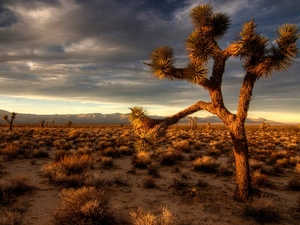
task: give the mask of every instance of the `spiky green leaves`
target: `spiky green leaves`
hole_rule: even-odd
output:
[[[199,64],[206,63],[213,55],[215,47],[214,42],[204,36],[198,31],[196,30],[191,33],[187,39],[185,43],[186,48],[188,52],[188,56],[191,62],[195,64]]]
[[[275,40],[276,44],[277,42],[278,48],[272,47],[270,51],[273,57],[274,64],[274,68],[275,70],[279,70],[286,69],[292,65],[293,59],[297,57],[297,54],[299,50],[297,46],[296,42],[300,37],[300,30],[298,26],[294,24],[285,24],[278,28],[276,32],[277,39]]]
[[[130,108],[131,112],[130,117],[129,115],[129,120],[132,125],[133,125],[134,129],[145,128],[150,127],[151,119],[146,115],[148,114],[147,109],[141,106],[136,106],[132,108]]]
[[[247,22],[243,24],[242,30],[240,33],[241,38],[236,42],[235,47],[235,51],[234,55],[236,56],[240,56],[241,58],[246,57],[258,58],[264,55],[266,50],[266,46],[268,42],[268,39],[256,33],[256,29],[257,25],[254,21],[253,19],[249,22]]]
[[[206,66],[205,66],[202,64],[193,64],[191,63],[187,65],[185,72],[185,78],[187,81],[188,82],[194,84],[198,84],[202,83],[203,80],[206,79],[207,75],[207,71],[208,73]]]
[[[173,80],[172,74],[172,70],[174,69],[173,65],[175,61],[174,56],[174,49],[168,46],[157,47],[151,54],[150,57],[150,63],[144,63],[149,66],[153,75],[157,78],[162,79],[166,78],[172,80]]]
[[[205,5],[201,5],[194,7],[191,11],[190,16],[196,30],[200,30],[200,32],[208,34],[214,38],[215,40],[220,38],[225,34],[229,27],[230,23],[230,19],[228,15],[223,13],[213,13],[213,8],[212,6],[208,4],[203,4]]]

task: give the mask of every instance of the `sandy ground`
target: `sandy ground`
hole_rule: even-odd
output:
[[[192,149],[188,152],[183,152],[184,159],[174,166],[162,166],[157,161],[153,163],[158,165],[159,177],[155,178],[155,187],[150,189],[143,186],[143,179],[148,176],[148,169],[132,169],[132,156],[122,156],[114,159],[112,168],[105,168],[98,162],[87,172],[93,176],[109,180],[119,177],[125,184],[118,184],[114,183],[104,187],[110,201],[113,211],[121,217],[125,224],[133,224],[129,213],[141,207],[155,214],[160,214],[163,207],[167,207],[176,217],[176,224],[181,225],[215,224],[213,225],[236,224],[252,225],[259,224],[254,220],[243,216],[245,205],[232,199],[235,186],[235,175],[228,176],[212,173],[198,172],[194,170],[190,160],[192,155],[199,154],[206,155],[209,144],[199,150]],[[50,183],[47,177],[43,176],[42,167],[53,161],[56,147],[42,147],[51,154],[49,158],[35,158],[36,162],[33,166],[32,158],[17,157],[9,161],[4,156],[0,154],[1,180],[24,176],[28,177],[30,183],[35,189],[15,198],[14,202],[18,202],[26,207],[27,211],[24,216],[24,224],[37,225],[50,225],[54,211],[61,204],[60,193],[63,187]],[[286,189],[289,180],[300,175],[294,169],[286,167],[284,172],[267,176],[272,184],[265,187],[258,187],[253,200],[256,201],[262,197],[270,199],[279,210],[281,216],[279,221],[271,224],[299,224],[300,215],[297,209],[297,198],[300,193]],[[174,178],[183,181],[186,186],[183,190],[177,190],[174,186]],[[226,162],[229,153],[219,155],[220,161]],[[203,187],[197,185],[199,180],[208,184]],[[212,140],[218,141],[219,136],[209,135]],[[1,206],[2,210],[7,210],[10,206]],[[296,156],[300,156],[299,149],[295,151]],[[79,141],[73,146],[75,151]],[[68,133],[59,134],[61,138]],[[277,146],[281,151],[283,146]],[[1,148],[6,147],[2,142]],[[87,142],[86,138],[82,142]],[[47,137],[51,136],[50,132]]]

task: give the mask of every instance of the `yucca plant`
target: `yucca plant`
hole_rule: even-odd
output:
[[[4,118],[2,119],[8,122],[9,124],[9,129],[12,130],[13,122],[16,117],[16,113],[14,112],[12,112],[11,115],[11,119],[9,120],[7,115],[5,115],[1,118]]]
[[[209,92],[211,102],[199,101],[187,108],[160,121],[158,126],[160,130],[165,129],[185,117],[200,110],[205,110],[219,117],[222,122],[226,125],[230,132],[234,148],[234,153],[236,165],[236,186],[235,195],[236,199],[243,201],[247,201],[252,194],[250,170],[248,159],[248,145],[245,127],[245,123],[252,98],[252,94],[255,82],[261,78],[271,76],[273,72],[286,70],[292,66],[293,61],[297,56],[298,51],[297,42],[300,36],[299,27],[294,24],[285,24],[279,27],[276,32],[276,39],[272,42],[261,34],[256,32],[257,25],[253,19],[243,25],[239,38],[222,50],[218,44],[219,39],[223,37],[230,25],[230,19],[228,15],[223,13],[214,13],[212,5],[207,4],[194,7],[191,11],[190,16],[194,29],[185,41],[189,63],[184,68],[176,68],[173,48],[169,46],[162,46],[154,49],[150,56],[150,62],[145,63],[150,69],[154,77],[159,79],[176,80],[184,80],[189,83],[199,85]],[[225,105],[221,86],[225,69],[226,61],[230,58],[240,58],[245,72],[240,91],[236,113],[230,112]],[[153,128],[152,123],[154,121],[147,117],[142,124],[149,129]],[[208,60],[212,60],[212,72],[209,77],[207,69]]]

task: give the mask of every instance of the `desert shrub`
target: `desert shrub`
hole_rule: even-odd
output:
[[[113,165],[113,159],[111,157],[103,156],[100,158],[102,166],[105,167],[112,167]]]
[[[20,212],[16,211],[3,211],[5,212],[0,212],[0,225],[23,225],[24,223],[23,216]]]
[[[182,178],[178,179],[175,177],[172,178],[171,187],[174,188],[176,190],[182,190],[188,187],[188,184],[187,184],[185,179]]]
[[[155,180],[154,178],[150,176],[146,176],[142,181],[143,187],[148,188],[154,188],[156,187]]]
[[[190,143],[188,140],[182,140],[180,141],[176,141],[172,143],[174,149],[180,151],[187,152],[187,153],[191,152],[191,148]]]
[[[206,155],[211,156],[215,156],[213,157],[220,156],[221,155],[221,151],[219,149],[215,148],[211,148],[206,151]]]
[[[65,156],[59,160],[61,161],[57,162],[64,168],[66,174],[69,175],[74,174],[78,174],[84,171],[91,163],[91,157],[88,155],[68,155],[70,156]]]
[[[71,148],[71,146],[69,142],[65,139],[58,139],[53,142],[53,146],[59,149],[62,149],[67,150]]]
[[[264,163],[256,160],[254,159],[250,159],[249,161],[250,167],[253,171],[261,169],[261,167],[262,167]]]
[[[0,150],[0,153],[4,155],[6,158],[10,160],[14,158],[20,154],[21,152],[20,146],[14,143],[8,143],[4,148]]]
[[[53,221],[55,225],[83,225],[81,224],[90,225],[101,225],[118,224],[116,217],[111,211],[109,203],[109,200],[103,190],[98,190],[94,188],[90,187],[84,187],[76,190],[72,189],[63,189],[61,194],[62,202],[61,206],[57,208],[54,214],[54,221]]]
[[[221,164],[219,167],[218,172],[220,175],[225,176],[232,176],[234,173],[234,167],[233,169],[232,165],[226,164],[227,165]]]
[[[284,171],[283,165],[278,163],[275,163],[272,167],[274,172],[277,173],[283,173]]]
[[[254,201],[251,203],[246,204],[244,210],[244,215],[249,218],[249,217],[252,218],[259,223],[264,224],[262,223],[273,222],[278,221],[280,217],[280,212],[279,210],[270,199],[262,197],[256,201]]]
[[[32,157],[35,158],[49,158],[49,152],[43,150],[39,150],[35,149],[32,151]]]
[[[296,191],[300,191],[300,179],[298,178],[293,178],[290,180],[289,181],[287,186],[289,190]]]
[[[100,141],[98,144],[99,149],[102,150],[109,147],[113,147],[114,145],[114,143],[110,141]]]
[[[59,161],[55,161],[43,166],[42,169],[43,173],[52,181],[61,184],[66,184],[72,186],[79,186],[83,185],[85,176],[85,174],[82,174],[88,167],[91,163],[91,159],[90,156],[86,155],[68,155],[70,156],[65,156],[60,159]]]
[[[133,164],[135,168],[147,168],[147,167],[151,162],[151,153],[149,152],[143,151],[141,151],[139,152],[134,155],[133,154],[132,160],[132,164]]]
[[[149,175],[153,177],[159,177],[160,176],[159,171],[157,166],[155,165],[150,164],[148,167],[148,175]]]
[[[128,184],[128,182],[124,179],[124,175],[120,174],[122,173],[116,172],[114,174],[113,180],[112,182],[118,186],[127,186]]]
[[[215,172],[217,171],[220,165],[220,162],[216,159],[213,158],[209,156],[203,156],[205,157],[195,159],[192,163],[193,166],[195,171],[201,171],[210,173]]]
[[[118,149],[113,147],[107,147],[109,148],[105,148],[102,152],[101,150],[101,155],[104,156],[108,156],[113,158],[117,158],[120,157],[120,154]]]
[[[71,130],[68,134],[68,139],[72,140],[78,138],[80,136],[81,132],[81,130],[77,129],[73,130]]]
[[[175,224],[175,220],[176,218],[167,208],[163,208],[162,215],[159,217],[156,216],[150,212],[145,210],[141,208],[138,208],[137,210],[130,213],[131,219],[132,217],[133,223],[135,225],[171,225]]]
[[[179,161],[183,159],[183,156],[181,152],[172,148],[168,148],[165,152],[164,150],[160,156],[161,158],[160,163],[161,161],[161,165],[166,165],[171,166],[175,164]]]
[[[270,181],[267,175],[266,174],[262,174],[260,170],[255,170],[252,174],[252,185],[263,186],[270,185]]]
[[[295,165],[295,169],[294,169],[296,173],[300,173],[300,163],[298,163]]]
[[[0,183],[0,203],[8,203],[12,196],[15,196],[23,194],[25,192],[29,191],[33,189],[33,186],[29,185],[28,183],[29,179],[26,177],[22,176],[20,177],[16,177],[9,180],[1,180]]]
[[[66,155],[70,153],[65,150],[55,150],[54,157],[56,161],[60,160],[62,158]]]
[[[133,147],[131,148],[127,146],[120,146],[119,149],[119,153],[122,155],[131,156],[134,152]]]

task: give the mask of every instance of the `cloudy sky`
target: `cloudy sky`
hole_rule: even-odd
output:
[[[148,61],[150,52],[156,47],[164,45],[172,46],[175,50],[177,66],[183,66],[187,63],[184,41],[192,30],[189,15],[190,8],[199,4],[211,3],[216,13],[221,11],[231,16],[231,27],[219,44],[222,49],[236,39],[243,23],[249,21],[253,16],[258,25],[258,31],[272,40],[277,27],[285,23],[292,23],[300,26],[300,1],[288,0],[144,0],[0,0],[0,109],[22,113],[47,114],[106,113],[129,113],[128,108],[137,105],[144,105],[152,115],[167,116],[185,108],[199,100],[210,101],[206,91],[198,86],[179,81],[173,82],[155,79],[143,63]],[[274,73],[271,78],[262,78],[256,82],[248,116],[254,118],[262,117],[282,122],[300,122],[300,62],[298,58],[288,72]],[[225,104],[231,112],[236,112],[238,91],[244,74],[239,59],[229,59],[227,64],[223,85]],[[210,115],[206,112],[194,114],[200,117]]]

